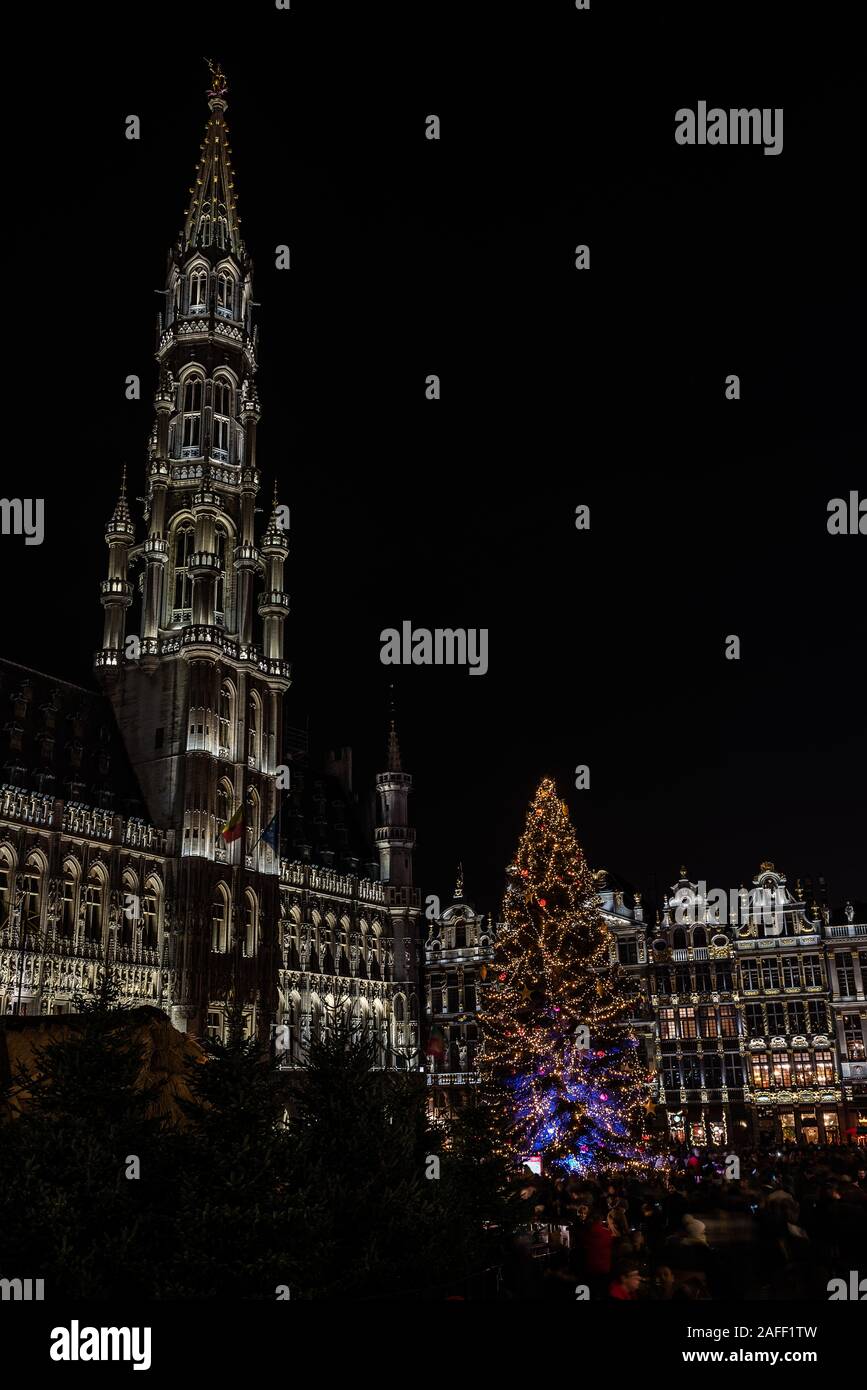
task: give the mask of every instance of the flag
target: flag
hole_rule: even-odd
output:
[[[226,843],[231,843],[239,838],[243,834],[244,820],[244,811],[242,802],[238,807],[230,818],[222,828],[222,835]]]
[[[279,829],[278,825],[279,815],[279,810],[272,818],[262,833],[261,838],[262,842],[268,845],[277,853],[279,849]]]
[[[443,1032],[441,1028],[434,1026],[431,1030],[426,1049],[427,1055],[433,1057],[443,1057],[445,1048],[445,1041]]]

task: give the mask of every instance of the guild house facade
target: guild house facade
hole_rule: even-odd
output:
[[[349,750],[339,750],[318,773],[306,758],[306,739],[285,725],[283,708],[292,673],[284,649],[289,512],[275,485],[267,499],[258,455],[257,336],[251,262],[242,239],[226,120],[227,86],[220,69],[213,69],[204,139],[180,233],[170,253],[157,339],[157,377],[141,514],[133,515],[124,478],[105,532],[106,569],[101,588],[104,638],[93,663],[100,694],[7,662],[0,664],[0,781],[0,1012],[62,1013],[108,969],[127,1003],[158,1005],[184,1032],[224,1034],[230,1001],[241,1005],[249,1033],[275,1038],[289,1065],[340,1010],[374,1036],[380,1066],[419,1066],[418,962],[419,894],[413,883],[414,832],[407,822],[412,776],[404,770],[393,720],[376,785],[378,825],[361,826]]]

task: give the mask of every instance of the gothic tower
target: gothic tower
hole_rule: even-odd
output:
[[[209,118],[182,231],[169,253],[164,308],[158,321],[155,417],[148,454],[143,538],[137,541],[124,485],[106,532],[109,577],[103,582],[104,637],[94,665],[111,702],[153,822],[175,834],[169,962],[174,1023],[200,1033],[207,1029],[209,1005],[243,999],[249,1027],[264,1033],[273,1007],[275,924],[279,918],[277,854],[259,837],[278,807],[275,777],[281,755],[282,700],[290,682],[290,666],[283,658],[283,629],[290,602],[283,586],[289,512],[274,494],[266,529],[257,539],[254,519],[261,483],[257,459],[257,332],[253,323],[252,265],[241,237],[227,125],[226,77],[212,65]],[[227,845],[220,831],[240,807],[244,815],[241,837]],[[141,616],[131,618],[136,570]]]
[[[421,915],[419,890],[413,886],[413,856],[415,845],[415,829],[409,825],[408,798],[412,790],[412,775],[403,771],[400,747],[392,708],[387,750],[387,770],[376,775],[376,786],[379,805],[379,822],[375,833],[380,872],[394,943],[394,972],[396,981],[404,982],[414,990],[419,976],[419,934]],[[401,1031],[401,1020],[397,1019],[397,1030]]]

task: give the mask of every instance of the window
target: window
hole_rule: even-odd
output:
[[[64,871],[61,895],[61,911],[59,929],[62,937],[69,939],[73,938],[75,927],[75,904],[77,880],[77,876],[72,866],[64,866]]]
[[[788,1005],[790,1032],[798,1034],[805,1034],[807,1027],[807,1017],[806,1008],[804,1002],[799,1000],[791,1000]]]
[[[819,1085],[830,1085],[834,1083],[835,1073],[832,1052],[828,1050],[820,1050],[815,1053],[816,1078]]]
[[[142,944],[145,949],[156,949],[158,942],[158,906],[156,893],[152,885],[146,885],[142,908],[142,917],[143,931]]]
[[[678,1008],[679,1035],[681,1038],[692,1039],[697,1037],[697,1031],[695,1013],[694,1007]]]
[[[675,971],[675,992],[679,995],[692,993],[689,968],[679,967]]]
[[[621,964],[628,965],[637,965],[638,961],[638,956],[637,943],[633,940],[618,942],[618,958]]]
[[[710,968],[708,965],[702,964],[695,967],[695,988],[698,993],[709,993],[712,988]]]
[[[798,1086],[808,1086],[813,1084],[814,1078],[812,1055],[808,1051],[796,1050],[793,1054],[793,1065],[794,1083]]]
[[[717,990],[725,992],[731,992],[732,988],[732,973],[731,966],[727,963],[720,962],[716,964],[716,986]]]
[[[751,1036],[764,1036],[765,1030],[763,1012],[761,1004],[754,1002],[745,1004],[745,1020],[748,1033]]]
[[[817,955],[805,955],[803,959],[804,982],[807,987],[819,987],[823,984],[821,964],[821,958]]]
[[[795,988],[800,987],[801,982],[800,971],[800,964],[797,956],[786,956],[781,958],[782,982],[784,988]]]
[[[224,527],[218,525],[215,529],[214,542],[219,568],[217,575],[215,587],[215,623],[219,626],[225,626],[225,602],[227,534]]]
[[[244,953],[248,956],[254,956],[258,947],[258,905],[254,894],[248,892],[245,897],[245,930]]]
[[[677,1037],[675,1022],[675,1012],[673,1008],[661,1008],[659,1011],[659,1019],[660,1037],[663,1039],[673,1039]]]
[[[11,893],[12,873],[12,865],[5,850],[0,856],[0,927],[6,927],[9,913]]]
[[[759,965],[757,960],[748,959],[741,962],[741,976],[742,988],[746,991],[757,990],[759,987]]]
[[[220,691],[218,715],[218,748],[220,756],[231,758],[232,741],[231,734],[233,698],[232,690],[227,682],[223,682]]]
[[[722,1087],[722,1057],[717,1053],[706,1053],[704,1057],[704,1083],[707,1088],[718,1089]]]
[[[212,908],[212,951],[218,953],[225,953],[228,948],[228,931],[229,927],[228,908],[228,901],[225,890],[218,889]]]
[[[682,1066],[683,1084],[685,1088],[695,1090],[700,1089],[702,1083],[700,1061],[698,1055],[694,1053],[684,1053],[682,1057]]]
[[[250,696],[248,708],[248,764],[252,767],[258,767],[260,753],[261,729],[261,708],[257,693],[253,692]]]
[[[206,269],[197,267],[191,271],[189,278],[189,314],[206,312],[207,302],[208,276]]]
[[[447,1013],[457,1013],[459,1009],[458,980],[456,973],[450,973],[448,976],[446,1006]]]
[[[826,1004],[824,1000],[815,999],[808,1002],[808,1013],[810,1030],[816,1033],[826,1033],[828,1029],[828,1017]]]
[[[222,1014],[218,1011],[209,1011],[207,1015],[207,1035],[210,1039],[222,1041],[223,1036],[223,1027]]]
[[[756,1053],[751,1056],[750,1061],[752,1084],[755,1089],[766,1090],[770,1088],[770,1074],[769,1061],[767,1053]]]
[[[662,1066],[662,1073],[663,1085],[666,1091],[678,1091],[680,1088],[680,1075],[678,1058],[675,1054],[664,1056]]]
[[[185,378],[182,388],[182,421],[181,458],[199,457],[201,452],[201,418],[203,395],[204,379],[199,373],[192,373]]]
[[[718,1038],[718,1029],[716,1012],[714,1006],[702,1006],[699,1010],[699,1016],[700,1034],[702,1038],[713,1039]]]
[[[719,1007],[720,1029],[722,1037],[736,1037],[738,1032],[737,1021],[737,1013],[736,1006],[732,1004],[724,1004]]]
[[[762,963],[763,969],[762,973],[763,978],[764,989],[780,989],[780,978],[779,961],[775,959],[765,959]]]
[[[785,1008],[782,1002],[774,1001],[770,1001],[766,1006],[767,1027],[770,1034],[783,1034],[786,1030],[786,1021]]]
[[[258,793],[252,788],[248,793],[247,802],[246,829],[246,854],[248,858],[252,858],[256,852],[260,836],[260,802]]]
[[[233,790],[231,784],[225,778],[218,783],[217,790],[216,819],[217,823],[217,841],[218,847],[225,844],[221,833],[223,828],[231,818],[233,811]]]
[[[231,273],[225,269],[218,272],[217,283],[217,315],[226,318],[234,318],[235,280]]]
[[[866,1059],[865,1044],[859,1015],[855,1013],[850,1013],[842,1015],[844,1040],[847,1058],[852,1061],[862,1061]]]
[[[666,997],[671,994],[671,987],[670,972],[665,969],[655,971],[656,987],[656,991],[659,996]]]
[[[788,1088],[791,1084],[791,1065],[788,1052],[774,1051],[772,1055],[772,1069],[774,1085]]]
[[[847,953],[840,953],[835,956],[835,961],[839,990],[839,994],[844,997],[855,997],[854,963],[851,955]]]
[[[21,887],[22,891],[21,910],[21,919],[25,940],[39,929],[41,904],[41,872],[39,864],[31,860],[26,865],[22,875]]]
[[[226,378],[220,377],[215,379],[213,391],[213,429],[212,456],[219,461],[228,462],[230,442],[230,425],[233,408],[233,390],[231,384]]]
[[[475,977],[472,971],[465,972],[464,990],[465,998],[465,1009],[469,1012],[474,1012],[476,1008],[476,992]]]
[[[741,1057],[739,1053],[727,1052],[724,1055],[724,1064],[725,1084],[730,1087],[739,1087],[743,1085],[743,1073]]]
[[[103,888],[101,878],[96,874],[92,872],[85,887],[84,936],[88,942],[97,943],[101,941],[102,937]]]
[[[186,523],[177,528],[175,539],[175,560],[172,623],[189,622],[192,616],[192,581],[189,571],[190,560],[194,550],[194,526],[190,523]]]

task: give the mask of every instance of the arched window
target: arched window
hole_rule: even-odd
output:
[[[221,686],[219,701],[218,722],[218,750],[219,756],[231,759],[233,744],[234,702],[234,689],[228,681],[224,681]]]
[[[192,581],[189,571],[190,559],[194,551],[195,536],[194,525],[190,522],[185,522],[177,528],[175,535],[174,566],[174,582],[172,623],[177,624],[191,621],[192,613]]]
[[[199,457],[201,453],[202,423],[202,408],[204,385],[204,378],[197,372],[192,372],[185,378],[182,387],[182,417],[181,458]]]
[[[12,900],[12,890],[14,871],[14,862],[9,851],[4,847],[0,852],[0,929],[7,927],[10,923],[10,916]]]
[[[212,908],[212,939],[211,948],[213,952],[224,953],[228,950],[230,921],[229,916],[229,899],[227,890],[223,884],[218,884],[216,890]]]
[[[260,831],[260,801],[258,793],[254,789],[250,789],[247,799],[246,832],[246,854],[249,859],[254,856],[259,839]]]
[[[248,710],[248,765],[255,768],[259,766],[261,754],[261,702],[258,693],[254,691],[250,694]]]
[[[36,856],[30,856],[25,865],[22,876],[22,914],[21,921],[26,940],[27,935],[38,931],[40,923],[43,865]]]
[[[686,934],[685,930],[681,928],[677,928],[673,933],[672,940],[672,945],[674,949],[685,949],[687,945]]]
[[[215,588],[215,623],[220,626],[225,626],[225,601],[226,569],[227,533],[223,526],[218,525],[215,529],[214,543],[219,565]]]
[[[245,895],[245,925],[244,954],[248,956],[254,956],[258,947],[258,904],[256,895],[249,889]]]
[[[104,885],[102,875],[95,867],[89,875],[85,886],[84,909],[84,939],[91,943],[101,943],[103,927],[104,893]]]
[[[207,305],[208,273],[204,267],[197,266],[189,274],[189,314],[206,313]]]
[[[217,281],[217,294],[216,311],[218,316],[225,318],[235,318],[234,308],[236,291],[235,278],[228,269],[223,268],[218,272]]]
[[[220,202],[217,206],[217,213],[213,224],[214,242],[224,249],[227,243],[227,224],[226,207],[224,203]]]
[[[68,860],[64,862],[61,896],[61,909],[58,929],[61,936],[70,940],[74,935],[75,930],[77,889],[80,872],[78,865],[74,860]]]
[[[229,458],[231,422],[234,400],[234,391],[231,383],[226,377],[216,377],[213,389],[213,426],[212,455],[217,461],[228,462]]]
[[[151,950],[156,949],[158,945],[159,906],[160,892],[160,883],[154,879],[150,879],[146,882],[142,903],[142,945],[144,949]]]
[[[699,926],[694,929],[692,933],[692,942],[693,946],[699,946],[704,947],[707,943],[707,936],[705,928]]]
[[[138,879],[130,872],[124,872],[122,879],[120,945],[128,947],[133,945],[135,938],[134,934],[140,915],[140,901],[138,893]]]

